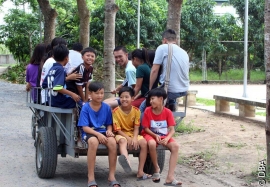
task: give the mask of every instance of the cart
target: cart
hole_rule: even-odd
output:
[[[31,130],[32,136],[35,141],[36,153],[35,152],[36,172],[40,178],[50,178],[54,177],[57,165],[57,158],[59,154],[62,157],[66,157],[68,155],[75,158],[79,158],[81,156],[87,156],[87,144],[81,143],[79,136],[79,130],[76,125],[76,121],[78,118],[77,109],[64,109],[50,106],[50,104],[47,106],[40,103],[36,103],[32,100],[30,92],[27,93],[26,105],[31,109],[32,113],[32,119]],[[165,157],[165,152],[166,148],[160,144],[157,148],[158,163],[160,167],[160,171],[161,173],[164,167]],[[154,168],[149,155],[148,153],[144,168],[144,172],[152,174],[154,172]],[[100,144],[97,151],[97,156],[108,156],[108,151],[106,145]],[[186,103],[183,112],[174,112],[174,116],[178,118],[177,123],[178,125],[185,116],[186,114]],[[139,157],[139,150],[130,150],[127,152],[135,157]],[[39,90],[42,88],[33,88]],[[118,153],[119,156],[119,150]]]

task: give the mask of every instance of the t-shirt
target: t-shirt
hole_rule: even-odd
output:
[[[164,136],[168,134],[168,127],[171,126],[175,126],[175,121],[173,115],[171,111],[165,107],[164,107],[162,112],[160,113],[162,114],[157,115],[152,112],[152,107],[147,107],[145,110],[142,122],[144,128],[149,128],[152,132],[161,136]],[[142,129],[142,134],[146,134],[147,133],[143,130]]]
[[[125,75],[126,77],[122,84],[122,86],[127,86],[131,87],[131,86],[136,84],[136,69],[134,65],[133,66],[132,61],[128,61],[128,62],[125,69]]]
[[[186,51],[185,51],[181,48],[175,44],[172,44],[173,48],[172,60],[171,65],[171,70],[169,80],[168,92],[176,93],[183,92],[187,91],[189,87],[189,57]],[[168,44],[163,44],[158,47],[156,51],[153,65],[154,64],[162,65],[162,72],[160,76],[160,80],[159,81],[164,84],[167,65],[168,53]]]
[[[113,117],[113,128],[116,132],[120,130],[122,131],[129,136],[132,137],[134,132],[134,127],[136,126],[140,126],[140,110],[136,107],[132,106],[131,110],[128,115],[126,113],[122,111],[122,110],[119,106],[115,108],[112,113]]]
[[[146,63],[144,63],[142,64],[137,67],[136,74],[136,78],[143,78],[143,80],[141,88],[141,95],[145,95],[149,90],[149,84],[150,74],[151,70],[148,64]]]
[[[65,86],[65,82],[66,74],[62,65],[58,63],[54,63],[52,67],[45,78],[42,85],[42,88],[49,88],[51,89],[49,93],[48,91],[48,97],[52,98],[51,99],[51,106],[63,108],[74,108],[76,105],[75,101],[69,96],[63,94],[58,92],[60,90],[64,88]]]
[[[73,50],[69,50],[69,61],[65,67],[66,69],[66,73],[69,74],[78,66],[83,63],[82,54],[80,52]]]
[[[42,69],[40,81],[40,85],[42,85],[43,82],[49,71],[53,65],[56,61],[55,62],[54,58],[50,57],[52,58],[47,59],[44,64]],[[45,96],[48,94],[44,92],[46,91],[44,89],[43,91],[42,89],[41,94],[42,103],[44,103],[48,100],[47,99]]]
[[[77,94],[79,94],[78,90],[77,89],[77,85],[80,86],[82,86],[82,88],[86,88],[84,87],[88,84],[86,83],[92,81],[92,78],[93,68],[91,65],[87,70],[85,67],[83,63],[82,63],[72,71],[72,73],[74,72],[78,72],[78,73],[83,75],[81,79],[79,80],[71,80],[66,82],[67,90],[69,90]]]
[[[28,64],[26,70],[26,82],[29,82],[32,87],[36,87],[37,82],[37,78],[39,69],[39,64]],[[37,91],[36,89],[32,89],[31,92],[31,96],[34,102],[36,102],[37,98]]]
[[[94,111],[90,106],[90,103],[88,103],[84,104],[80,113],[80,116],[78,124],[79,127],[88,126],[94,130],[101,133],[105,133],[107,129],[107,126],[112,125],[112,114],[110,106],[107,104],[102,102],[101,105],[100,109],[98,111]],[[85,139],[86,134],[83,130],[83,128],[81,128],[81,134],[83,139]]]

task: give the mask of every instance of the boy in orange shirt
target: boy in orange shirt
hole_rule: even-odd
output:
[[[147,155],[147,142],[143,137],[139,135],[140,119],[140,110],[130,104],[134,98],[134,90],[130,87],[122,87],[119,92],[120,101],[121,105],[117,107],[113,110],[113,126],[114,130],[117,134],[115,137],[116,141],[119,145],[119,150],[121,155],[119,156],[118,160],[120,164],[127,173],[131,172],[130,161],[129,161],[127,148],[136,150],[140,148],[139,164],[138,169],[137,176],[137,180],[143,180],[151,178],[152,176],[143,172],[143,169]]]

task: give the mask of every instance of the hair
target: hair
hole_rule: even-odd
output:
[[[120,51],[121,50],[126,53],[128,53],[126,47],[124,46],[118,46],[114,49],[114,53],[116,51]]]
[[[123,92],[128,92],[129,93],[131,97],[133,97],[135,93],[133,88],[126,86],[122,87],[119,91],[119,95],[120,97]]]
[[[44,60],[46,55],[46,44],[42,43],[41,44],[37,44],[34,50],[31,58],[29,63],[31,64],[35,64],[38,65],[42,64],[43,67]]]
[[[164,31],[162,35],[162,38],[164,38],[168,40],[169,41],[175,41],[176,39],[176,34],[174,30],[170,29],[169,29],[165,31]]]
[[[91,52],[95,54],[95,57],[97,55],[95,49],[92,48],[92,47],[88,47],[84,49],[83,49],[81,53],[83,55],[88,52]]]
[[[156,88],[151,90],[150,90],[148,94],[148,97],[149,99],[154,96],[160,97],[164,97],[163,98],[164,101],[167,97],[167,94],[165,90],[163,89],[165,88]]]
[[[69,51],[67,47],[65,46],[67,45],[61,44],[58,45],[53,48],[53,54],[55,61],[61,62],[62,61],[67,57],[68,57],[69,53]]]
[[[63,45],[67,45],[67,44],[66,40],[60,37],[55,37],[51,42],[51,44],[47,46],[46,50],[47,52],[47,56],[45,60],[45,61],[49,58],[53,56],[53,48],[58,45],[63,44]]]
[[[99,90],[104,89],[104,85],[100,82],[96,81],[92,82],[91,82],[88,87],[88,90],[91,92],[95,92]]]
[[[72,50],[78,51],[79,52],[83,50],[83,45],[82,44],[78,42],[79,43],[74,43],[72,46]]]
[[[151,68],[153,65],[153,63],[155,55],[155,50],[148,50],[145,48],[141,48],[143,49],[136,49],[132,52],[131,57],[131,59],[134,59],[135,57],[140,59],[147,63]]]

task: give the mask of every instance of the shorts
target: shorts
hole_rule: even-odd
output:
[[[144,134],[143,136],[146,140],[147,142],[151,140],[157,141],[152,137],[152,136],[148,134]],[[176,141],[172,138],[170,138],[168,142],[169,143],[174,142]],[[163,139],[167,137],[166,136],[160,136],[162,140]]]
[[[94,137],[98,138],[95,136],[96,135],[86,133],[86,135],[83,140],[84,142],[88,143],[89,138]],[[105,136],[107,136],[105,131],[104,133],[100,133],[103,134]]]
[[[117,144],[119,141],[119,140],[123,138],[126,139],[125,137],[120,135],[116,135],[115,137]],[[137,140],[140,141],[142,139],[144,139],[144,137],[140,135],[138,135]],[[131,138],[133,138],[132,136]]]

